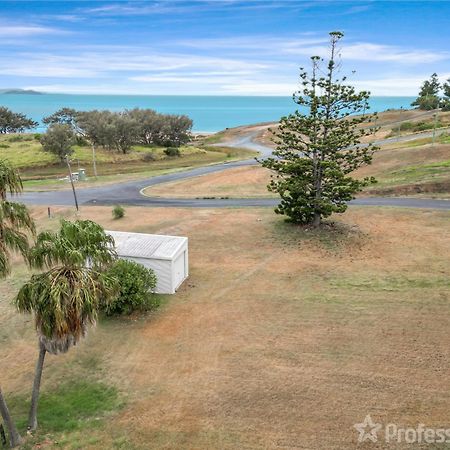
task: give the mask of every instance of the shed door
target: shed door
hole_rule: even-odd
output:
[[[174,262],[174,283],[175,289],[177,289],[183,281],[185,277],[185,252],[182,252],[177,258]]]

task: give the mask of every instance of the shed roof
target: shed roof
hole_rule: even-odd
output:
[[[114,238],[116,250],[119,256],[131,257],[148,258],[170,260],[177,254],[188,241],[186,237],[171,236],[140,233],[113,231],[106,232]]]

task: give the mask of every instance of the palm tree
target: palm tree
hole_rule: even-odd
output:
[[[113,294],[115,284],[113,280],[102,274],[103,268],[112,262],[115,256],[113,239],[105,233],[101,226],[91,221],[83,220],[72,222],[63,220],[59,233],[46,232],[39,234],[35,246],[29,251],[29,263],[32,268],[49,268],[46,272],[35,275],[20,289],[15,302],[20,312],[34,313],[36,327],[39,339],[39,355],[36,367],[28,425],[30,431],[37,429],[37,409],[44,359],[47,352],[54,354],[65,353],[85,335],[89,325],[95,324],[101,301]]]
[[[18,172],[6,161],[0,161],[0,277],[4,278],[11,272],[10,255],[11,251],[17,250],[26,258],[29,246],[27,232],[35,233],[35,228],[34,223],[27,209],[24,205],[7,201],[7,194],[16,195],[22,192],[23,186]],[[21,444],[22,439],[11,416],[0,387],[0,412],[4,422],[8,430],[11,448]]]

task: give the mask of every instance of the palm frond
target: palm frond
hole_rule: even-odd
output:
[[[58,233],[45,232],[39,234],[35,245],[31,250],[29,256],[30,265],[35,268],[52,267],[58,264],[69,266],[75,266],[79,267],[84,266],[88,263],[94,268],[99,268],[109,264],[115,259],[114,242],[111,236],[107,235],[101,226],[89,220],[80,220],[73,222],[62,220],[60,229]]]
[[[23,189],[22,181],[18,172],[9,162],[4,160],[0,160],[0,200],[6,200],[6,195],[8,191],[12,195],[22,193]]]
[[[44,273],[32,276],[30,280],[21,288],[15,300],[15,304],[19,311],[29,313],[34,313],[35,325],[42,343],[49,352],[53,354],[64,352],[74,345],[84,336],[89,325],[95,324],[100,304],[107,298],[117,294],[114,290],[115,283],[99,273],[87,268],[76,268],[63,266],[54,268]]]

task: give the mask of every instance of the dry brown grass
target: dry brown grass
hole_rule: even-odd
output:
[[[127,399],[127,405],[101,428],[71,437],[79,445],[66,448],[213,449],[280,448],[331,449],[355,448],[357,434],[352,426],[370,412],[374,420],[411,427],[424,422],[428,427],[448,426],[450,345],[449,256],[448,212],[401,210],[385,208],[351,208],[335,226],[320,232],[288,226],[269,209],[160,209],[128,208],[126,218],[114,222],[109,208],[85,208],[81,214],[111,229],[184,235],[190,238],[191,277],[155,316],[102,322],[81,345],[63,356],[49,357],[45,371],[43,390],[50,390],[63,378],[91,376],[115,384]],[[8,394],[29,390],[36,351],[34,332],[28,318],[16,315],[7,302],[26,273],[19,264],[14,278],[1,284],[0,325],[2,344],[0,351],[2,387]],[[56,219],[47,220],[45,208],[34,209],[41,227],[56,227]],[[72,215],[67,209],[59,208],[57,214]]]
[[[150,196],[183,198],[219,197],[224,196],[233,198],[252,197],[250,198],[266,197],[271,196],[266,187],[270,180],[270,171],[259,166],[246,166],[244,167],[230,169],[214,174],[205,175],[185,180],[166,183],[150,187],[144,190],[144,194]]]

